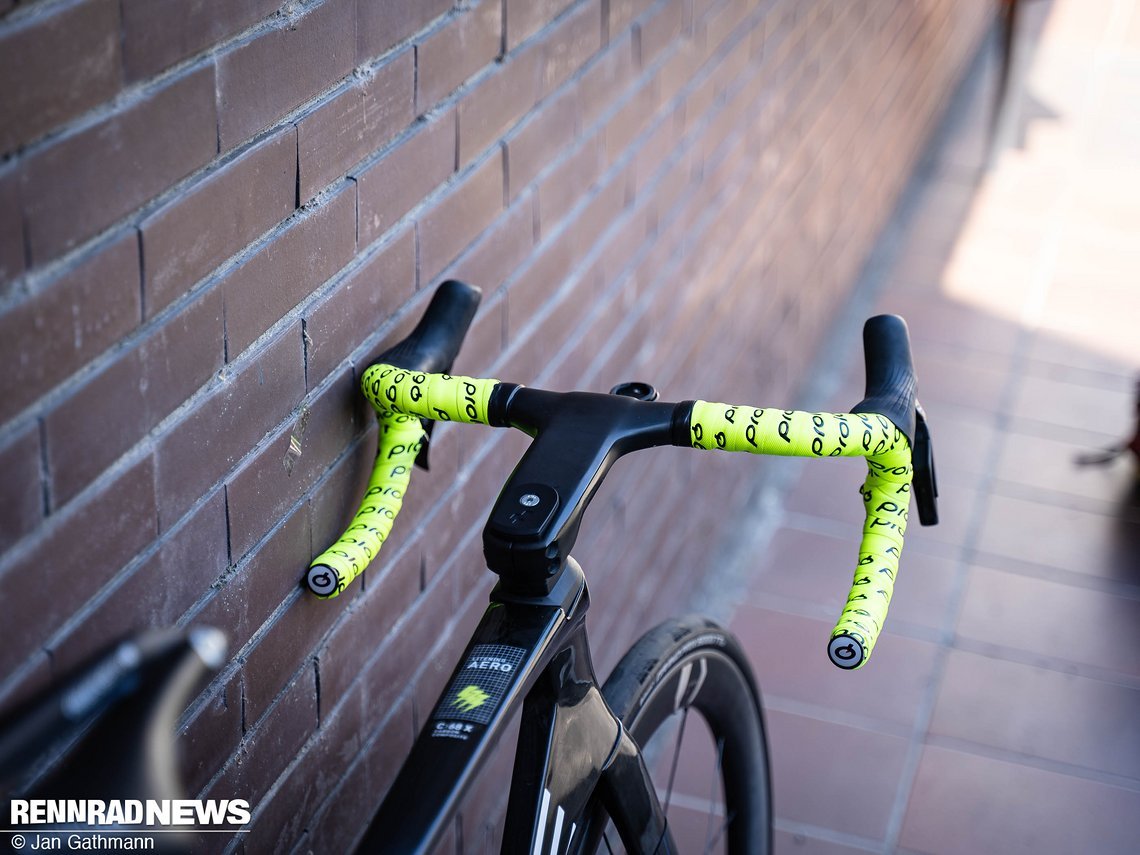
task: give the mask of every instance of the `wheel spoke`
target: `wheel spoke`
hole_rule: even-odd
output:
[[[679,762],[680,748],[683,737],[688,714],[687,706],[684,710],[678,729],[677,737],[675,743],[666,793],[662,808],[662,812],[667,815],[675,782],[675,778]]]

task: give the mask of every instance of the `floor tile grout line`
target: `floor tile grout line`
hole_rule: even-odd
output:
[[[987,549],[975,543],[969,547],[968,560],[971,566],[979,565],[987,569],[1082,590],[1105,594],[1127,600],[1140,599],[1140,584],[1091,573],[1084,573]],[[779,529],[826,537],[844,542],[858,539],[860,528],[857,523],[799,511],[785,509]],[[907,542],[904,555],[918,554],[930,558],[953,562],[959,560],[962,544],[933,539],[920,542]],[[958,485],[961,490],[970,490],[978,494],[979,504],[997,498],[1018,501],[1033,501],[1003,491],[996,479],[988,491],[982,484],[969,487]],[[1063,511],[1072,511],[1096,517],[1107,516],[1102,512],[1064,504],[1035,502],[1047,508]]]
[[[952,647],[955,652],[976,656],[1007,664],[1011,664],[1048,672],[1066,677],[1132,690],[1140,691],[1140,674],[1132,675],[1084,663],[1043,656],[1034,652],[986,641],[960,636]]]
[[[990,760],[1022,766],[1050,773],[1092,782],[1116,788],[1140,793],[1140,778],[1110,772],[1105,770],[1043,757],[1039,755],[991,745],[963,738],[936,734],[930,738],[928,743],[930,747],[955,751]]]
[[[1065,659],[1003,644],[956,634],[949,648],[951,652],[970,655],[1122,688],[1140,691],[1140,674],[1131,674],[1086,662]],[[755,612],[770,612],[789,617],[826,623],[833,617],[833,609],[820,603],[817,598],[807,598],[762,591],[764,605],[749,602],[741,603],[740,609]],[[942,646],[942,631],[932,626],[893,616],[891,628],[884,631],[883,639],[893,637],[936,647]],[[770,696],[765,692],[765,700]]]
[[[877,852],[880,841],[849,833],[838,831],[825,826],[785,819],[778,818],[774,820],[774,829],[796,836],[803,836],[846,847],[860,849],[869,852]]]
[[[911,731],[911,724],[896,722],[869,714],[849,712],[822,703],[805,701],[773,693],[765,693],[763,699],[766,712],[775,712],[807,719],[818,722],[837,725],[893,738],[904,741],[909,738]]]

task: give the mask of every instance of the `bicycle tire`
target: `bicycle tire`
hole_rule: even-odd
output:
[[[706,841],[733,855],[768,855],[772,850],[772,817],[770,776],[765,727],[760,696],[748,662],[735,638],[712,620],[695,615],[663,622],[642,636],[621,659],[603,686],[604,697],[640,747],[651,752],[654,738],[662,735],[662,727],[677,713],[687,720],[688,710],[695,710],[708,727],[718,751],[716,771],[720,781],[724,813],[715,836],[711,829]],[[587,851],[608,851],[611,841],[599,850],[593,848],[603,842],[603,830],[596,826],[587,836]],[[658,793],[664,807],[674,795]],[[599,807],[586,816],[600,817]]]

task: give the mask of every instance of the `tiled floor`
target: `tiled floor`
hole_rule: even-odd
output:
[[[1140,0],[1040,0],[1025,4],[1015,102],[999,130],[1000,148],[984,170],[994,57],[985,53],[955,107],[855,303],[905,315],[911,328],[923,402],[933,427],[941,491],[942,525],[924,530],[913,513],[892,615],[870,665],[856,673],[839,672],[825,660],[825,639],[842,603],[860,523],[859,467],[789,462],[783,492],[768,496],[759,540],[741,548],[753,557],[746,592],[731,621],[752,657],[768,706],[779,852],[1140,853],[1140,479],[1130,458],[1103,468],[1078,468],[1074,455],[1124,437],[1134,423],[1134,383],[1140,371]],[[845,409],[860,397],[852,372],[841,371],[821,407]],[[855,335],[841,363],[862,365]]]

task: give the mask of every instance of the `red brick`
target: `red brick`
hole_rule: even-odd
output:
[[[5,511],[0,516],[0,555],[6,551],[21,538],[33,530],[42,521],[44,514],[44,490],[42,480],[40,431],[38,423],[31,423],[14,436],[7,439],[0,448],[0,472],[5,473],[0,481],[0,505]]]
[[[421,538],[425,577],[430,585],[431,580],[460,566],[469,566],[477,575],[486,572],[481,552],[481,542],[477,536],[480,527],[477,522],[485,516],[505,480],[510,464],[519,460],[518,445],[523,438],[521,434],[511,438],[515,440],[514,446],[507,437],[502,437],[495,452],[477,462],[475,471],[469,471],[469,479],[461,488],[450,493],[425,522],[424,529],[430,536]],[[458,605],[459,592],[453,592],[452,607]],[[433,591],[441,586],[437,584],[429,588],[428,595],[434,597]]]
[[[611,38],[620,33],[654,4],[655,0],[610,0],[609,4],[608,31]]]
[[[234,798],[246,799],[255,808],[280,774],[292,761],[317,726],[315,672],[310,667],[288,685],[271,710],[257,724],[246,718],[246,733],[238,752],[231,760],[220,777],[209,786],[204,797],[213,799]]]
[[[539,31],[571,5],[576,0],[504,0],[504,8],[506,20],[506,48],[508,52],[512,50],[531,35]]]
[[[485,301],[530,255],[534,244],[534,214],[531,199],[527,197],[517,201],[509,208],[504,216],[500,216],[481,238],[450,267],[440,278],[457,278],[483,289]],[[489,365],[491,353],[487,352],[478,364]]]
[[[562,286],[580,259],[575,233],[572,228],[558,234],[553,240],[547,240],[532,257],[530,263],[511,286],[508,295],[512,328],[523,327],[550,302],[552,297]],[[552,344],[543,357],[548,358],[558,349]],[[537,364],[543,363],[541,356]]]
[[[692,40],[682,39],[673,51],[663,60],[655,72],[660,82],[661,91],[675,97],[683,94],[685,89],[695,77],[705,58],[704,54]]]
[[[602,42],[602,6],[600,0],[589,0],[573,10],[543,37],[542,48],[542,85],[541,94],[545,96],[556,90],[598,51]]]
[[[315,650],[334,622],[341,617],[343,603],[318,599],[306,589],[299,592],[273,620],[251,649],[246,652],[243,670],[243,696],[246,722],[258,721],[270,707],[279,693],[301,668],[304,680],[311,680],[315,667]],[[304,564],[297,568],[303,572]]]
[[[590,189],[601,174],[603,166],[601,140],[599,135],[586,140],[582,145],[559,164],[543,179],[538,188],[538,204],[540,231],[543,235],[548,233]]]
[[[251,39],[221,55],[218,59],[218,141],[222,151],[232,148],[331,86],[349,73],[355,63],[352,49],[356,6],[354,0],[326,0],[319,5],[297,7],[304,11],[299,17],[282,17],[275,29],[258,33]]]
[[[366,633],[356,634],[356,644],[363,647],[365,654],[357,670],[370,702],[380,709],[393,706],[401,694],[414,683],[419,665],[423,663],[427,651],[438,641],[452,616],[454,607],[448,584],[431,587],[411,606],[405,609],[403,619],[394,626],[382,648],[376,642],[375,637]],[[426,715],[427,710],[419,709],[420,717]]]
[[[470,376],[484,377],[497,360],[503,350],[507,302],[503,291],[494,292],[489,284],[484,290],[485,295],[456,363],[457,370]],[[477,434],[464,430],[459,430],[461,461],[465,460],[463,440]],[[491,231],[484,240],[492,240],[497,229]],[[466,280],[478,285],[479,280],[473,276]],[[514,248],[512,243],[503,253],[509,253]],[[489,277],[487,281],[496,281]]]
[[[637,26],[638,51],[641,67],[651,66],[659,56],[681,37],[683,22],[683,0],[667,0],[650,15],[645,17]]]
[[[247,262],[227,276],[224,281],[227,358],[231,361],[271,326],[346,264],[355,255],[356,219],[355,186],[349,183],[333,196],[310,209],[306,209],[279,234]]]
[[[447,12],[453,4],[451,0],[386,0],[380,3],[368,2],[359,4],[357,28],[357,63],[363,64],[379,56],[425,27],[430,22]]]
[[[674,208],[684,203],[685,193],[691,181],[691,166],[689,161],[685,156],[671,160],[663,175],[657,178],[653,193],[660,213],[661,222],[667,220],[675,221]]]
[[[377,797],[377,808],[381,798],[388,792],[404,760],[410,751],[416,734],[415,725],[415,713],[411,700],[407,699],[395,706],[391,713],[384,707],[373,714],[373,718],[381,718],[381,710],[384,715],[382,728],[378,736],[365,749],[365,761],[368,768],[367,775],[371,790]],[[392,745],[391,752],[382,750],[385,745]]]
[[[223,491],[218,490],[181,525],[159,543],[156,550],[96,604],[94,609],[73,631],[51,647],[54,668],[61,673],[82,662],[92,652],[134,631],[173,626],[222,575],[228,563],[226,510]]]
[[[368,723],[380,715],[385,716],[382,728],[372,735],[360,752],[365,756],[349,772],[345,780],[326,802],[326,810],[310,819],[308,830],[300,845],[309,852],[342,852],[353,851],[393,780],[403,760],[410,751],[413,738],[411,700],[405,700],[394,709],[373,709]],[[342,767],[350,758],[341,760]]]
[[[303,360],[299,324],[285,330],[272,342],[238,366],[232,367],[195,409],[191,411],[160,440],[156,452],[156,481],[160,523],[164,531],[173,525],[205,491],[234,466],[272,426],[276,425],[297,406],[304,392]]]
[[[542,51],[535,49],[528,49],[502,63],[463,98],[458,107],[459,139],[458,163],[462,166],[493,144],[527,112],[535,105],[541,94],[543,63]]]
[[[716,98],[716,80],[711,76],[705,76],[687,91],[683,104],[686,133],[693,132],[695,128],[699,128],[707,122]]]
[[[635,140],[648,126],[656,110],[658,103],[658,91],[654,81],[643,86],[621,106],[604,127],[604,146],[608,162],[613,163],[627,151]]]
[[[297,757],[297,764],[258,808],[258,820],[244,842],[250,852],[278,852],[295,851],[295,845],[313,825],[316,812],[330,796],[329,783],[341,781],[351,786],[332,796],[339,824],[346,826],[341,834],[355,835],[357,826],[366,824],[372,813],[372,800],[377,798],[363,779],[366,764],[358,759],[362,746],[369,735],[363,713],[366,702],[357,691],[347,704],[341,704],[332,715],[324,708],[319,710],[320,726],[313,740],[307,743]],[[336,845],[324,845],[310,849],[307,837],[304,851],[325,852],[346,852],[352,850],[351,839]],[[352,813],[352,807],[358,804],[363,805]]]
[[[495,219],[503,207],[503,166],[501,153],[495,152],[492,156],[458,183],[438,202],[417,219],[417,232],[419,241],[421,278],[431,281],[477,236]]]
[[[588,256],[607,234],[613,232],[616,226],[619,230],[623,210],[628,204],[626,200],[626,183],[620,174],[609,179],[607,183],[600,187],[578,215],[571,227],[574,233],[574,243],[576,254],[580,257]],[[626,249],[632,255],[637,251],[640,241],[636,243],[626,243]],[[636,235],[629,234],[630,239]]]
[[[552,359],[572,337],[576,339],[586,334],[587,330],[579,328],[581,301],[569,299],[564,294],[552,312],[544,316],[538,324],[531,323],[532,317],[525,316],[520,309],[516,318],[516,328],[512,330],[512,348],[507,362],[500,373],[504,376],[532,384],[540,377],[544,378],[539,385],[560,389],[581,388],[583,381],[581,376],[583,365],[579,364],[573,377],[557,370],[550,372]],[[515,451],[516,458],[521,456],[522,448]],[[543,365],[542,369],[536,369],[535,365]],[[505,472],[500,479],[505,480]]]
[[[261,451],[227,479],[226,488],[230,525],[230,543],[235,556],[243,555],[264,536],[275,520],[281,518],[332,465],[341,452],[363,428],[366,414],[351,370],[345,369],[330,385],[316,396],[307,398],[297,418],[287,423]],[[289,453],[298,446],[301,450],[299,456]],[[303,565],[305,556],[301,556],[298,561]]]
[[[317,108],[298,122],[298,147],[300,170],[300,199],[305,202],[345,173],[368,154],[383,147],[412,121],[415,72],[414,56],[412,50],[405,50],[378,69],[372,77],[362,82],[353,82],[346,90]]]
[[[0,423],[6,421],[138,325],[141,316],[137,234],[130,231],[92,250],[69,269],[41,287],[29,297],[12,305],[0,317],[0,360],[5,366],[4,393],[0,398]]]
[[[75,393],[45,415],[44,424],[51,503],[54,508],[67,502],[210,378],[223,365],[222,305],[220,289],[215,289],[150,334],[139,346],[127,351],[84,383]]]
[[[235,671],[215,686],[210,688],[206,699],[176,738],[182,762],[182,772],[189,797],[196,797],[238,745],[242,734],[242,712],[240,674]]]
[[[626,33],[620,40],[612,41],[601,57],[586,70],[578,84],[579,95],[582,112],[582,128],[592,128],[628,88],[634,72],[634,43],[631,33]]]
[[[341,363],[365,340],[383,326],[395,311],[415,293],[416,279],[414,230],[408,226],[365,261],[363,265],[346,277],[323,299],[310,307],[305,316],[305,333],[308,386],[313,388]]]
[[[399,556],[383,556],[377,560],[380,565],[369,572],[377,574],[353,608],[331,634],[318,652],[318,669],[322,692],[322,706],[330,709],[343,698],[351,695],[353,686],[372,660],[386,659],[393,668],[411,670],[417,660],[407,655],[396,659],[401,651],[410,652],[415,646],[406,646],[399,640],[400,634],[390,632],[408,611],[420,593],[420,559],[418,550],[406,550]],[[368,702],[381,710],[383,698],[377,697]]]
[[[144,368],[143,383],[146,387],[146,411],[155,424],[180,405],[222,365],[220,328],[222,312],[220,292],[216,289],[206,293],[165,322],[142,342],[141,347]]]
[[[340,537],[356,512],[367,485],[375,457],[377,445],[376,429],[372,426],[363,436],[347,449],[345,455],[313,491],[309,498],[312,531],[310,559],[316,557]]]
[[[89,497],[81,504],[65,510],[40,529],[24,549],[8,554],[0,565],[0,595],[9,607],[5,624],[5,643],[0,650],[0,673],[8,674],[37,648],[156,535],[153,461],[148,457],[120,474],[117,479]]]
[[[579,122],[579,108],[576,91],[571,90],[544,104],[506,140],[506,156],[509,196],[512,203],[533,180],[575,137]]]
[[[227,576],[194,619],[195,624],[215,626],[226,633],[233,655],[243,649],[251,638],[297,587],[310,553],[310,526],[307,506],[303,505],[284,517],[255,549],[243,557],[235,556],[233,573]],[[295,574],[281,571],[290,567],[298,568]]]
[[[359,187],[359,245],[367,246],[384,233],[455,170],[455,113],[450,111],[444,115],[427,123],[378,161],[353,173]]]
[[[699,21],[698,25],[704,29],[707,49],[714,50],[740,29],[741,22],[749,10],[743,3],[726,3],[713,8]],[[811,51],[804,49],[803,54],[808,55]]]
[[[461,10],[442,28],[423,39],[416,47],[417,78],[416,113],[423,114],[501,54],[502,40],[501,0],[481,0],[476,7]]]
[[[597,273],[602,283],[614,283],[626,269],[644,242],[648,229],[648,218],[644,209],[623,217],[616,213],[607,219],[607,223],[614,224],[598,240],[600,254],[595,263]],[[633,288],[632,283],[627,283],[626,288]]]
[[[297,159],[295,132],[289,127],[257,144],[145,219],[140,226],[145,275],[146,314],[152,316],[183,294],[205,275],[291,213],[295,208]]]
[[[666,161],[677,149],[679,134],[675,116],[664,116],[651,131],[640,147],[634,163],[634,194],[637,199],[645,192],[653,193],[655,189],[648,186],[657,178],[659,171]]]
[[[208,65],[189,72],[92,127],[59,139],[29,158],[23,166],[22,189],[28,241],[33,262],[39,265],[89,238],[212,159],[217,147],[213,65]]]
[[[181,0],[122,0],[122,30],[124,71],[127,81],[140,80],[161,72],[175,63],[223,41],[273,13],[280,5],[279,0],[197,0],[189,4]]]
[[[89,0],[34,17],[29,16],[0,36],[0,80],[6,81],[4,98],[0,103],[0,154],[8,153],[115,95],[119,91],[121,72],[119,41],[119,4],[113,0]]]
[[[9,168],[0,173],[0,289],[20,275],[25,269],[24,227],[19,196],[19,172],[14,168]]]

